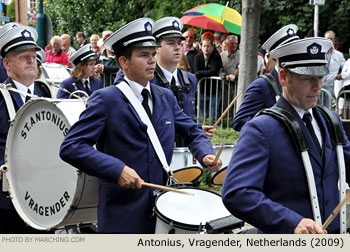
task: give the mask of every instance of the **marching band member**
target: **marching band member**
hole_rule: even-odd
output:
[[[211,171],[216,171],[222,165],[221,160],[214,164],[215,156],[210,141],[198,125],[181,110],[174,95],[170,90],[150,84],[150,80],[154,78],[154,72],[156,65],[155,54],[158,46],[152,34],[154,23],[152,19],[142,18],[129,23],[114,33],[105,41],[104,47],[115,52],[119,64],[125,75],[124,81],[116,86],[111,86],[94,92],[87,102],[87,108],[81,115],[79,121],[75,123],[69,131],[61,146],[60,155],[63,160],[89,174],[100,178],[98,214],[98,231],[102,233],[154,233],[154,225],[152,217],[153,200],[153,190],[142,186],[143,181],[158,184],[165,185],[169,178],[159,153],[163,151],[168,165],[172,158],[174,143],[175,131],[185,137],[189,144],[189,148],[194,156]],[[160,148],[154,148],[150,141],[155,138],[148,136],[147,128],[153,126],[156,136],[159,140]],[[122,88],[126,88],[131,96],[127,97]],[[92,146],[96,144],[97,150]]]
[[[8,78],[5,83],[10,84],[12,88],[17,89],[25,93],[34,94],[38,96],[50,97],[50,93],[48,89],[38,83],[34,83],[38,75],[38,70],[36,56],[36,51],[40,50],[35,41],[36,41],[38,36],[36,30],[19,26],[15,26],[2,34],[0,38],[0,54],[3,60],[3,64],[6,69],[8,74]],[[0,190],[0,217],[1,215],[0,233],[37,233],[40,232],[27,226],[17,213],[8,195]],[[7,135],[9,128],[9,114],[4,96],[0,94],[0,165],[4,165],[4,155]],[[15,111],[17,111],[31,97],[9,90]],[[2,188],[2,180],[0,180],[0,184]]]
[[[60,87],[65,89],[70,92],[66,92],[60,89],[57,94],[57,98],[69,98],[70,94],[74,92],[79,90],[83,91],[90,96],[92,92],[103,87],[102,82],[99,78],[95,78],[95,68],[97,56],[92,50],[92,45],[88,44],[82,47],[69,58],[69,62],[75,65],[71,73],[71,77],[61,82]]]
[[[339,134],[345,138],[343,149],[347,175],[346,182],[350,183],[350,144],[342,128],[339,117],[335,113],[316,106],[323,82],[323,78],[328,72],[326,54],[332,45],[330,40],[322,38],[309,38],[294,41],[278,47],[271,52],[271,57],[278,59],[281,68],[279,72],[279,80],[283,88],[283,95],[275,106],[289,113],[304,135],[306,141],[310,147],[308,151],[311,167],[304,165],[301,155],[294,147],[293,138],[282,122],[270,114],[263,114],[252,119],[242,129],[226,174],[222,192],[223,201],[228,210],[235,216],[258,228],[260,232],[269,233],[312,233],[339,233],[340,224],[338,216],[329,226],[327,230],[323,230],[321,225],[332,212],[339,203],[339,195],[338,180],[341,178],[338,165],[336,147],[332,143],[331,130],[328,126],[327,117],[321,112],[325,111],[335,118],[330,124],[339,124]],[[307,180],[307,175],[313,174],[314,179]]]

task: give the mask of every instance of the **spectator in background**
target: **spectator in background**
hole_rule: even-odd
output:
[[[215,49],[214,36],[211,32],[205,32],[201,38],[201,51],[196,55],[194,63],[194,71],[197,78],[200,81],[202,78],[207,77],[219,76],[223,66],[221,58],[219,52]],[[216,117],[217,113],[216,109],[221,101],[221,91],[220,87],[217,87],[217,83],[213,83],[216,85],[205,84],[205,89],[201,86],[199,87],[200,91],[200,115],[201,119],[205,119],[204,116],[207,117],[208,115],[211,119],[211,123],[213,123],[213,119]],[[210,113],[209,110],[209,104],[211,104],[210,109]],[[205,109],[204,104],[206,104]]]
[[[92,50],[96,53],[94,54],[98,54],[99,48],[97,44],[99,39],[99,36],[97,34],[93,34],[92,36],[91,34],[90,41],[91,46],[92,44]]]
[[[223,70],[220,76],[226,80],[232,81],[235,80],[239,63],[240,51],[239,53],[238,46],[238,37],[234,35],[228,35],[226,39],[227,51],[224,51],[220,54],[223,65]]]
[[[61,49],[67,54],[68,58],[72,56],[76,51],[71,44],[71,38],[69,34],[62,34],[61,37],[62,43],[62,47]]]
[[[330,49],[328,53],[328,62],[329,74],[326,75],[324,81],[323,88],[330,92],[330,93],[334,99],[335,98],[335,94],[334,89],[335,80],[342,80],[341,72],[342,68],[345,63],[345,59],[342,53],[338,51],[334,48],[335,42],[335,33],[330,30],[325,33],[324,37],[331,40],[333,43],[333,48]],[[329,103],[328,98],[329,97],[325,96],[323,101],[322,101],[324,105],[330,104]]]
[[[220,53],[225,52],[223,51],[227,51],[227,46],[226,39],[228,35],[227,34],[223,34],[220,39]]]
[[[191,69],[190,72],[194,73],[194,59],[197,54],[198,54],[199,50],[196,49],[193,44],[195,40],[195,36],[194,33],[189,30],[188,30],[182,34],[185,39],[183,43],[183,47],[184,49],[183,51],[186,56],[187,59]]]
[[[96,73],[100,73],[101,75],[101,79],[104,87],[112,85],[117,72],[118,72],[119,68],[117,64],[115,56],[112,51],[108,50],[103,47],[103,51],[99,54],[95,68]],[[104,34],[103,39],[103,43],[112,33],[112,31],[106,31],[102,34]]]
[[[79,49],[80,48],[87,44],[87,42],[85,38],[84,32],[79,31],[79,32],[76,33],[75,37],[79,45]]]
[[[70,67],[70,63],[69,63],[67,54],[61,49],[62,45],[62,41],[60,36],[54,36],[50,41],[51,46],[52,46],[51,50],[46,50],[46,58],[45,62],[51,63],[55,63],[65,65],[68,67]]]

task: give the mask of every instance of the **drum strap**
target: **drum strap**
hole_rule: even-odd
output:
[[[301,153],[302,160],[304,165],[306,176],[308,184],[310,198],[314,219],[320,226],[322,226],[322,222],[319,205],[316,187],[314,176],[313,172],[312,167],[308,153],[309,145],[301,128],[298,122],[293,115],[286,110],[278,107],[271,107],[273,108],[264,109],[258,112],[257,116],[264,114],[269,115],[273,117],[279,121],[287,130],[291,136],[293,143],[296,148],[297,152]]]
[[[163,168],[169,176],[170,177],[172,177],[172,173],[167,162],[164,152],[154,128],[145,110],[135,94],[130,87],[125,81],[121,82],[115,86],[120,89],[120,90],[126,97],[134,108],[137,113],[144,124],[145,123],[147,126],[147,133],[153,146],[160,161],[163,167]]]
[[[326,120],[327,124],[329,130],[331,135],[332,143],[336,148],[337,154],[338,167],[339,177],[339,200],[342,201],[346,196],[346,191],[347,187],[346,178],[345,164],[344,157],[343,147],[346,143],[344,137],[343,132],[341,128],[340,123],[336,116],[329,110],[323,106],[317,105],[318,109]],[[345,235],[346,231],[346,205],[344,204],[339,214],[340,216],[340,233]]]
[[[9,92],[9,89],[6,84],[0,84],[0,90],[5,102],[7,109],[10,121],[12,121],[15,117],[16,113],[15,109],[11,96]],[[11,86],[11,84],[8,85]]]
[[[269,73],[268,73],[264,75],[259,76],[266,80],[269,85],[271,92],[276,101],[276,103],[279,99],[281,95],[281,93],[278,87],[278,84],[273,75]]]

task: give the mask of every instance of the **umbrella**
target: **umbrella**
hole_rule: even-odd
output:
[[[180,18],[181,20],[184,24],[202,28],[207,30],[211,30],[224,33],[228,33],[227,29],[221,24],[215,21],[214,20],[204,16],[184,16]]]
[[[242,18],[239,12],[227,6],[225,6],[220,4],[212,3],[208,3],[210,4],[206,4],[200,5],[189,10],[184,13],[190,16],[204,16],[209,18],[221,24],[225,27],[228,32],[233,33],[240,35],[241,33]]]

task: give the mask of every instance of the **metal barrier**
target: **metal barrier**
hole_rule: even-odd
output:
[[[343,90],[339,92],[336,102],[337,113],[340,109],[341,111],[341,118],[343,122],[350,122],[350,90]]]
[[[103,87],[107,87],[113,85],[115,77],[116,77],[117,72],[113,73],[109,73],[105,74],[106,73],[100,73],[100,78],[102,82],[103,86]]]
[[[219,77],[206,77],[198,80],[198,85],[196,99],[196,108],[195,106],[197,122],[200,124],[206,124],[213,125],[222,114],[228,106],[237,93],[237,81],[227,81]],[[233,119],[235,115],[236,105],[234,105],[228,112],[219,124],[222,127],[231,127]]]
[[[333,98],[331,93],[327,90],[322,88],[321,91],[318,101],[318,103],[326,107],[331,110],[332,110],[332,105],[334,98]]]

